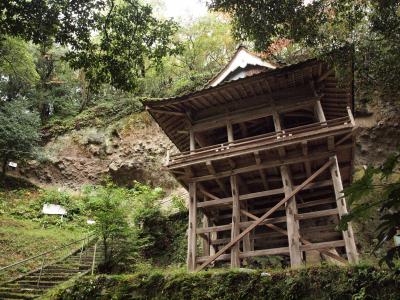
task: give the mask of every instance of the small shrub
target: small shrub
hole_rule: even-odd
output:
[[[87,187],[84,192],[86,204],[86,210],[95,222],[94,227],[94,231],[100,240],[104,248],[104,261],[100,268],[104,271],[114,271],[119,264],[127,259],[130,250],[129,243],[129,228],[127,220],[127,212],[123,205],[127,197],[127,190],[114,186],[111,182],[104,186],[97,186]]]

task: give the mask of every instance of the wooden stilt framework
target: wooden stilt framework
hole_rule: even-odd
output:
[[[189,190],[188,260],[188,271],[198,271],[215,264],[226,263],[235,268],[252,263],[251,258],[256,256],[281,255],[288,266],[296,267],[325,259],[340,264],[357,262],[358,255],[351,223],[347,231],[341,232],[336,230],[340,217],[348,212],[342,192],[343,186],[351,182],[354,141],[354,135],[357,130],[352,113],[352,103],[351,88],[338,84],[333,70],[326,64],[317,60],[311,60],[296,65],[262,73],[226,83],[185,96],[146,103],[147,109],[164,131],[176,145],[180,152],[169,157],[168,168],[178,181]]]

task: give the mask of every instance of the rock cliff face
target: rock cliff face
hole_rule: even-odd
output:
[[[31,161],[17,171],[19,175],[29,179],[40,186],[55,186],[78,190],[82,185],[98,183],[107,176],[111,177],[114,182],[120,185],[129,186],[136,180],[156,186],[160,186],[168,190],[174,189],[178,186],[176,182],[163,166],[167,155],[167,151],[175,149],[173,145],[146,112],[132,115],[104,128],[85,128],[78,131],[75,130],[66,134],[54,138],[46,144],[40,160]]]
[[[399,150],[400,148],[400,109],[391,102],[383,102],[377,100],[371,105],[367,107],[367,114],[365,111],[356,113],[356,123],[361,129],[357,137],[355,161],[355,166],[371,164],[377,164],[382,163],[389,154]]]

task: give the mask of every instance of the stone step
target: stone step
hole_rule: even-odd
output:
[[[36,294],[41,294],[43,291],[43,289],[40,289],[36,287],[34,288],[28,288],[15,286],[13,287],[0,287],[0,293],[17,293]]]
[[[4,287],[17,288],[17,289],[24,288],[34,289],[41,290],[45,290],[54,287],[54,284],[50,285],[47,285],[40,283],[39,288],[37,285],[37,281],[34,283],[30,283],[32,284],[27,283],[17,284],[8,284]]]
[[[91,269],[92,266],[90,265],[63,265],[64,268],[68,268],[68,266],[72,269],[77,270],[75,269],[82,271],[86,270]]]
[[[72,277],[74,275],[57,275],[49,274],[51,275],[46,274],[42,274],[42,276],[36,275],[30,275],[25,277],[25,279],[30,280],[37,280],[40,278],[41,281],[47,281],[58,280],[62,280],[64,281]]]
[[[56,266],[50,266],[47,268],[43,269],[43,272],[46,273],[56,273],[75,274],[80,272],[82,271],[76,268],[59,268]]]
[[[0,299],[33,299],[37,297],[37,295],[27,294],[28,293],[8,292],[0,292]]]
[[[57,280],[43,281],[41,280],[38,287],[47,286],[53,286],[58,284],[64,281],[62,280]],[[31,280],[26,279],[18,281],[18,285],[21,286],[26,287],[26,285],[33,286],[31,285],[37,286],[37,280]]]
[[[94,251],[94,245],[86,249],[81,254],[79,251],[63,260],[48,266],[43,269],[27,275],[13,282],[8,283],[0,287],[0,300],[9,299],[32,299],[37,297],[44,293],[44,291],[62,283],[77,275],[89,271],[92,267],[93,259],[94,257],[96,266],[104,259],[104,253],[102,245],[98,245],[96,249],[96,254]],[[38,284],[39,277],[41,282]]]

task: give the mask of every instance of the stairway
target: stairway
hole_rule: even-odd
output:
[[[40,269],[8,282],[0,286],[0,299],[33,299],[39,297],[44,294],[46,290],[54,287],[70,279],[75,276],[83,275],[87,273],[91,272],[94,250],[94,245],[90,246],[82,252],[78,251],[62,260],[44,267],[40,275]],[[99,243],[96,250],[96,255],[95,264],[97,265],[103,258],[103,250]]]

